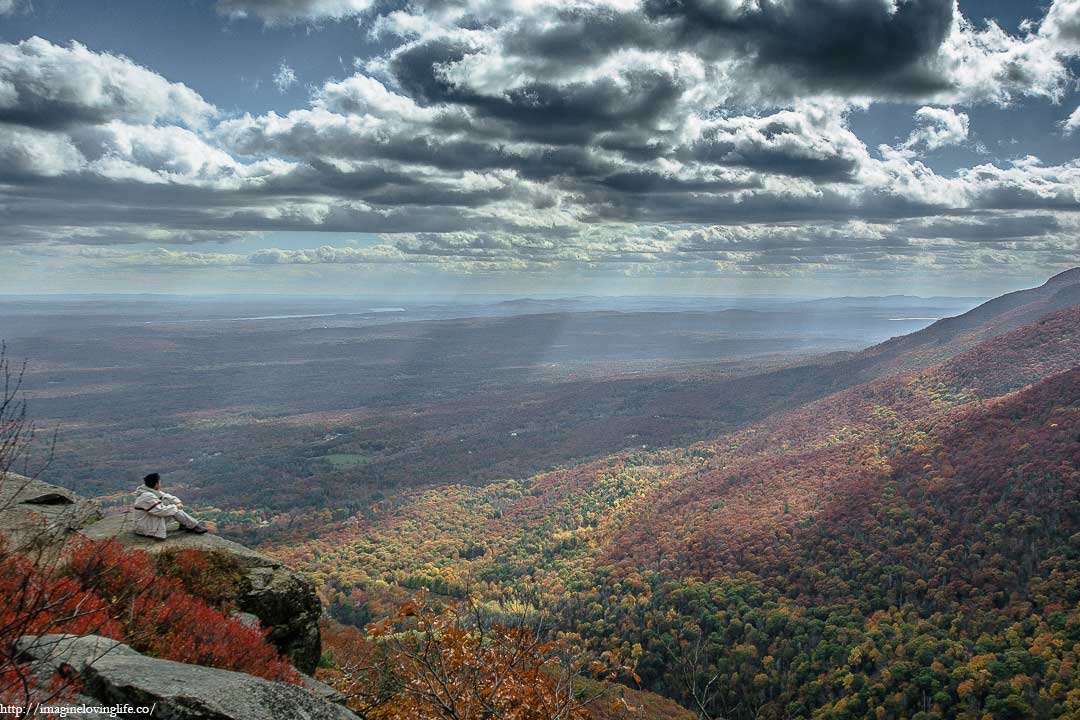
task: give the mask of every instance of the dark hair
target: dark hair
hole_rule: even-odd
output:
[[[148,474],[144,477],[144,481],[145,485],[151,488],[156,488],[159,484],[160,480],[160,476],[157,472]]]

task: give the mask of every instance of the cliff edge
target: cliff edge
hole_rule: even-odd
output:
[[[197,535],[181,532],[172,522],[167,539],[161,540],[135,535],[130,511],[105,517],[99,504],[61,487],[17,474],[0,475],[0,535],[8,549],[36,561],[64,556],[75,540],[114,541],[124,547],[158,556],[173,551],[193,550],[214,557],[214,567],[227,567],[236,589],[232,604],[246,620],[268,629],[268,640],[302,673],[312,674],[322,654],[319,621],[322,607],[313,582],[273,559],[247,547],[212,534]],[[344,699],[330,688],[308,677],[303,687],[267,680],[242,673],[148,657],[117,641],[93,635],[23,636],[17,643],[20,654],[44,676],[78,676],[81,688],[78,703],[156,704],[156,716],[183,718],[299,718],[343,720],[357,717],[341,705]]]
[[[239,544],[212,534],[199,535],[181,532],[175,522],[170,522],[168,539],[162,540],[136,535],[133,531],[133,519],[129,512],[111,515],[80,529],[78,533],[94,541],[114,540],[125,547],[155,554],[176,550],[193,550],[225,556],[240,572],[241,580],[235,601],[239,610],[257,617],[262,625],[270,630],[268,638],[302,673],[313,673],[321,655],[319,624],[321,603],[312,581],[288,569],[280,562]]]

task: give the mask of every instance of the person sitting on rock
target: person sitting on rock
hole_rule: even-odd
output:
[[[172,518],[179,522],[181,530],[199,534],[207,532],[207,528],[201,523],[183,510],[183,504],[177,497],[160,490],[160,474],[152,473],[144,477],[144,484],[137,489],[134,506],[137,511],[135,521],[135,533],[164,540],[167,536],[167,521]]]

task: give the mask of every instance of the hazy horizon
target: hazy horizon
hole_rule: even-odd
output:
[[[508,302],[534,300],[543,301],[565,301],[581,299],[646,299],[755,300],[805,301],[841,299],[867,299],[908,298],[927,300],[942,298],[978,301],[986,299],[990,296],[941,294],[937,295],[920,295],[907,293],[852,295],[714,294],[681,294],[671,293],[660,295],[638,294],[602,294],[546,292],[519,295],[495,292],[473,292],[448,295],[418,294],[414,292],[388,293],[377,295],[353,294],[292,294],[269,291],[259,293],[253,292],[158,293],[152,292],[28,292],[0,292],[0,297],[49,299],[70,297],[125,298],[143,297],[189,299],[276,299],[301,301],[370,300],[375,301],[381,298],[396,298],[419,302],[459,302],[472,297],[485,302]]]

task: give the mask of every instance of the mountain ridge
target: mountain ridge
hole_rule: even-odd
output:
[[[1080,309],[1074,301],[1079,273],[1070,272],[1041,287],[982,305],[966,318],[821,368],[840,390],[685,449],[627,452],[529,478],[477,488],[450,486],[415,492],[302,548],[275,548],[324,582],[332,608],[360,604],[378,613],[384,603],[424,588],[453,597],[470,589],[493,599],[524,592],[548,609],[558,627],[575,629],[599,652],[634,653],[644,686],[694,707],[694,687],[719,672],[726,682],[708,707],[730,719],[1066,717],[1077,711],[1072,637],[1080,627],[1080,591],[1061,580],[1080,570],[1072,540],[1080,530],[1080,367]],[[873,378],[861,384],[837,375],[837,367]],[[679,647],[699,647],[694,658],[680,654]]]

